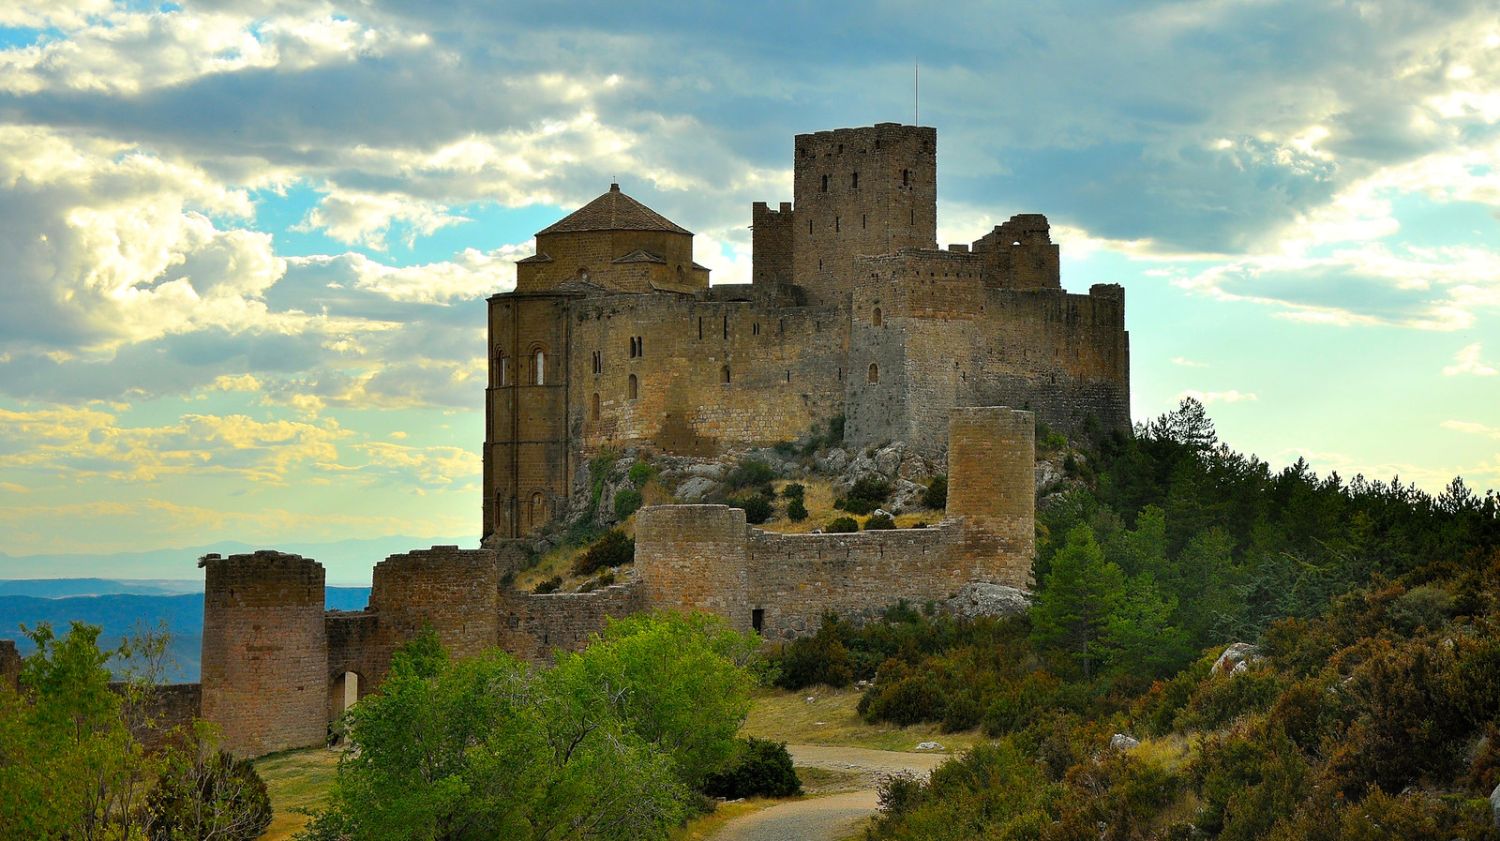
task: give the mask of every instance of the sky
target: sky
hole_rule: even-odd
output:
[[[1223,440],[1280,468],[1302,456],[1317,472],[1410,482],[1435,493],[1457,474],[1475,489],[1500,487],[1500,18],[1488,2],[1158,2],[705,4],[212,0],[170,3],[11,0],[0,5],[0,553],[135,551],[234,539],[262,545],[400,534],[478,539],[485,297],[509,289],[534,232],[607,189],[610,181],[696,234],[697,257],[721,283],[749,281],[750,203],[789,201],[795,133],[913,119],[913,65],[920,63],[920,121],[939,130],[939,242],[970,242],[1016,212],[1047,213],[1062,251],[1064,287],[1124,284],[1132,355],[1132,414],[1144,421],[1192,395],[1206,403]]]

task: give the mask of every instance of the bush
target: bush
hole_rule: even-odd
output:
[[[824,531],[828,533],[850,533],[860,531],[859,523],[851,517],[846,516],[837,518],[828,523],[825,527]]]
[[[741,489],[766,485],[776,478],[776,473],[769,465],[762,461],[754,459],[744,459],[739,462],[738,466],[731,470],[725,478],[725,483],[732,489]]]
[[[246,841],[260,837],[272,820],[272,809],[266,786],[249,761],[235,758],[225,751],[220,750],[200,759],[196,753],[175,755],[146,798],[148,838],[163,841],[185,838],[209,838]]]
[[[800,522],[805,521],[809,514],[801,497],[792,498],[787,507],[787,517],[794,522]]]
[[[789,483],[782,489],[782,496],[788,499],[804,499],[805,495],[805,488],[802,484],[796,483]]]
[[[601,569],[630,563],[634,561],[635,541],[618,530],[611,530],[574,561],[572,572],[576,575],[589,575]]]
[[[770,498],[760,494],[731,498],[728,504],[732,507],[741,508],[745,511],[747,523],[758,525],[762,524],[769,520],[773,512],[773,506]]]
[[[896,528],[893,518],[885,514],[877,514],[868,518],[864,524],[865,531],[876,530],[888,530]]]
[[[645,462],[638,462],[632,465],[627,474],[632,485],[638,489],[644,486],[656,473],[656,469],[651,465]]]
[[[858,515],[864,515],[870,513],[879,507],[879,503],[868,500],[855,498],[849,499],[841,498],[835,502],[834,509],[843,510]]]
[[[947,475],[938,475],[932,479],[923,495],[922,503],[925,508],[939,510],[946,508],[948,488]]]
[[[750,737],[738,740],[736,755],[728,767],[707,777],[703,787],[704,793],[710,796],[732,799],[751,797],[789,797],[801,794],[801,786],[785,743]]]
[[[887,500],[891,492],[891,486],[889,482],[877,476],[864,476],[855,481],[845,498],[849,501],[863,501],[871,503],[870,509],[877,507]]]
[[[644,498],[638,490],[626,489],[616,492],[613,503],[615,515],[618,520],[623,521],[640,508]]]
[[[560,589],[562,582],[561,576],[555,575],[537,584],[533,589],[533,593],[538,594],[543,594],[554,593]]]

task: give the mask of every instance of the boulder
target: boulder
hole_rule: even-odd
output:
[[[893,508],[906,513],[923,507],[922,501],[926,491],[926,487],[920,484],[903,479],[897,479],[893,484],[889,505]]]
[[[708,479],[715,482],[722,480],[726,470],[725,466],[717,462],[707,462],[705,463],[696,463],[688,466],[685,472],[690,476]]]
[[[849,454],[841,448],[832,448],[817,458],[816,462],[818,470],[822,474],[832,476],[841,474],[849,464]]]
[[[972,618],[983,616],[1009,617],[1023,614],[1030,608],[1030,596],[1026,591],[1004,585],[979,582],[972,582],[965,585],[944,603],[945,608],[950,612],[963,617]]]
[[[1212,670],[1214,674],[1225,673],[1239,674],[1243,672],[1260,659],[1259,647],[1250,643],[1237,642],[1228,646],[1215,662]]]
[[[1489,797],[1489,801],[1496,826],[1500,828],[1500,783],[1495,788],[1491,793]]]
[[[923,741],[916,745],[915,750],[920,751],[940,751],[944,749],[943,745],[935,741]]]
[[[1111,738],[1109,745],[1112,750],[1121,751],[1126,751],[1131,750],[1139,746],[1140,741],[1126,734],[1116,733]]]
[[[715,489],[719,485],[715,480],[704,476],[694,475],[676,487],[675,497],[685,503],[699,502]]]
[[[878,450],[873,457],[874,467],[883,477],[892,478],[896,476],[901,466],[904,450],[904,446],[899,443],[895,443]]]

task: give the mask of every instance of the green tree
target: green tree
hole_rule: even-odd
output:
[[[1118,566],[1105,560],[1090,528],[1079,524],[1068,532],[1065,545],[1052,557],[1051,570],[1032,610],[1033,639],[1040,648],[1058,653],[1087,678],[1092,676],[1097,665],[1109,655],[1107,631],[1109,621],[1119,610],[1125,598],[1124,578]]]
[[[1118,610],[1106,619],[1102,646],[1109,654],[1111,670],[1117,674],[1151,678],[1166,676],[1176,671],[1192,660],[1194,652],[1186,632],[1171,623],[1177,607],[1176,598],[1163,594],[1150,573],[1129,578]]]

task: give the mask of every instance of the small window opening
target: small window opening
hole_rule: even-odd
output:
[[[880,307],[874,308],[872,321],[874,326],[879,327],[883,325],[883,315]]]
[[[698,339],[701,340],[703,339],[703,318],[700,316],[698,319]]]
[[[821,176],[820,192],[827,192],[829,185],[829,176],[825,174]]]
[[[814,232],[813,222],[810,218],[808,221],[808,233],[811,234]]]
[[[764,614],[765,612],[763,608],[755,608],[752,612],[752,627],[755,632],[760,632],[764,625]]]
[[[785,330],[785,322],[784,318],[779,319],[778,333],[784,334]]]
[[[533,373],[533,381],[536,386],[545,385],[545,352],[541,349],[536,349],[533,355],[534,368]]]
[[[594,351],[592,357],[593,373],[597,375],[602,373],[602,351]]]
[[[508,357],[502,355],[499,359],[498,365],[499,365],[499,384],[501,387],[510,385],[509,368],[509,361]]]
[[[879,372],[878,365],[872,362],[869,366],[867,374],[867,381],[870,383],[879,383]]]
[[[789,383],[791,382],[791,377],[790,372],[791,371],[787,370],[785,376],[786,382]]]
[[[858,189],[859,185],[859,173],[856,171],[852,173],[851,185],[853,189]]]
[[[837,377],[838,381],[842,382],[842,368],[840,367],[838,368]]]
[[[914,208],[909,211],[910,217],[909,224],[915,225],[915,214]]]
[[[758,322],[754,322],[752,326],[752,335],[758,336],[760,333],[760,326]]]
[[[638,399],[638,377],[634,374],[629,374],[627,382],[627,391],[628,399],[632,401]]]
[[[867,229],[867,215],[862,213],[861,222],[862,229]]]
[[[596,422],[600,420],[601,414],[601,400],[600,396],[597,392],[592,395],[591,406],[591,412],[592,420]]]
[[[723,316],[723,338],[727,340],[729,338],[728,321],[727,314]]]
[[[840,217],[836,216],[835,219],[835,229],[836,233],[841,230]]]
[[[844,150],[844,144],[837,144],[837,153],[842,154]]]
[[[639,335],[636,339],[636,348],[638,357],[644,357],[644,337]]]
[[[720,378],[721,384],[728,385],[731,381],[731,375],[729,366],[726,365],[721,367]]]
[[[903,169],[901,174],[902,176],[902,186],[909,186],[910,182],[910,171],[907,169]]]

